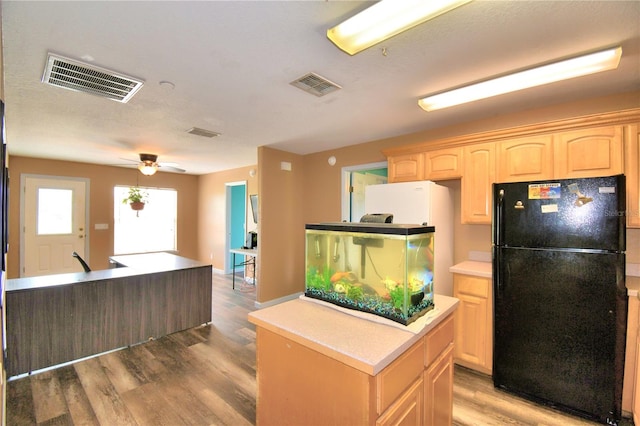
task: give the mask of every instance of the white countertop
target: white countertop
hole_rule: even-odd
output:
[[[492,276],[492,264],[489,262],[484,262],[468,260],[457,264],[449,268],[450,272],[455,273],[482,277],[491,278]],[[626,268],[626,273],[625,282],[628,292],[627,291],[628,296],[640,297],[640,277],[638,274],[640,270],[640,264],[627,263]]]
[[[488,262],[482,262],[478,261],[468,260],[457,264],[450,267],[449,270],[450,272],[455,273],[476,276],[488,278],[492,278],[492,263]]]
[[[392,362],[455,310],[459,302],[456,298],[436,294],[434,298],[435,312],[419,332],[404,331],[399,324],[388,325],[380,322],[380,318],[369,313],[375,320],[369,320],[343,312],[339,309],[305,300],[297,299],[249,313],[248,318],[251,323],[280,335],[368,374],[374,376]]]
[[[640,297],[640,277],[634,276],[626,276],[625,279],[625,285],[627,289],[627,295],[630,297]]]

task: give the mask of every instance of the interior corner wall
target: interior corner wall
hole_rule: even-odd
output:
[[[304,205],[308,191],[303,183],[305,173],[302,156],[266,147],[258,147],[258,183],[259,205],[257,277],[257,303],[264,303],[304,291],[305,284],[304,271],[305,255],[304,234]],[[282,162],[290,164],[291,170],[282,170]]]
[[[226,191],[228,183],[246,181],[246,197],[247,215],[246,219],[247,231],[255,230],[256,226],[253,222],[248,196],[258,193],[258,176],[250,177],[250,170],[256,169],[256,166],[249,166],[198,176],[198,182],[198,255],[197,259],[206,263],[211,263],[214,269],[223,271],[225,259],[227,255],[225,244],[227,231],[226,218]]]

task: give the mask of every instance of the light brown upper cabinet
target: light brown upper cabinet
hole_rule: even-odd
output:
[[[640,124],[627,126],[628,142],[626,145],[626,166],[625,168],[627,192],[627,226],[635,228],[640,228],[640,161]],[[640,407],[640,396],[638,399]]]
[[[424,156],[423,152],[418,154],[414,154],[394,156],[388,158],[388,183],[416,181],[424,179]]]
[[[498,171],[497,182],[511,182],[541,180],[551,179],[554,177],[553,170],[553,135],[539,135],[502,141],[498,143]]]
[[[496,160],[495,143],[490,142],[465,146],[463,151],[464,161],[464,172],[461,185],[461,221],[465,224],[491,224],[492,185],[495,181]]]
[[[433,151],[425,152],[425,179],[435,181],[441,180],[461,178],[463,173],[463,150],[460,146],[456,148],[444,149]]]
[[[577,178],[603,176],[608,176],[623,173],[623,126],[612,125],[573,131],[562,132],[555,134],[555,176],[559,178]]]

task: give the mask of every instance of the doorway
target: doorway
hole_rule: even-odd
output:
[[[226,183],[226,223],[225,262],[225,274],[243,270],[243,267],[236,267],[233,263],[233,256],[230,252],[231,249],[243,247],[245,243],[247,208],[246,201],[247,197],[246,192],[246,180],[239,182],[234,182]]]
[[[387,162],[374,163],[345,167],[342,168],[342,200],[341,204],[342,208],[341,220],[349,222],[359,222],[361,217],[366,213],[364,207],[364,190],[365,186],[373,184],[383,184],[388,182]]]
[[[48,176],[22,175],[21,180],[21,222],[20,277],[27,277],[84,271],[82,265],[71,255],[74,251],[88,262],[88,234],[85,227],[88,222],[88,196],[89,180],[81,178],[65,178]]]

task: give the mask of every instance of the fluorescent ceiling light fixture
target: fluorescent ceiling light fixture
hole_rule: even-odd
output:
[[[595,73],[614,69],[618,67],[622,52],[621,46],[545,65],[474,84],[423,98],[418,101],[419,106],[426,111],[431,111],[520,90]]]
[[[327,37],[337,46],[348,54],[353,55],[369,47],[426,21],[434,18],[451,10],[470,2],[471,0],[381,0],[372,6],[327,31]]]

